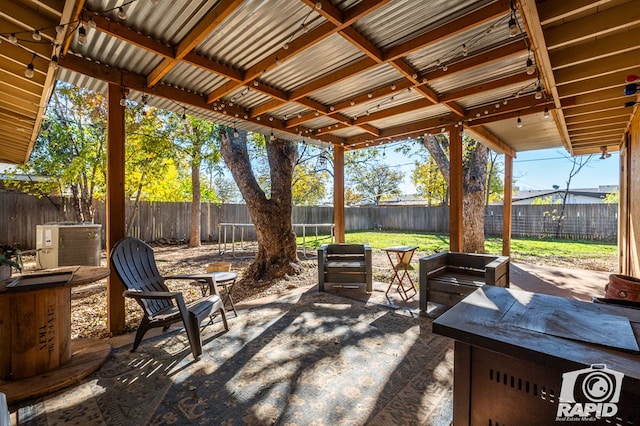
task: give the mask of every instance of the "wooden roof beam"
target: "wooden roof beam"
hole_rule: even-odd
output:
[[[516,151],[511,147],[499,138],[494,134],[485,128],[481,126],[474,126],[476,127],[466,128],[464,131],[474,136],[478,139],[485,145],[497,153],[509,155],[510,157],[515,158],[516,156]]]
[[[440,96],[440,102],[447,102],[454,101],[481,93],[498,89],[504,87],[537,79],[534,75],[529,75],[525,72],[521,73],[517,74],[491,81],[488,81],[477,85],[454,91],[445,93]]]
[[[397,59],[431,44],[464,31],[471,27],[482,25],[482,24],[504,15],[510,11],[510,0],[499,0],[452,21],[448,22],[433,30],[413,38],[397,45],[387,50],[384,55],[386,61]]]
[[[72,55],[66,55],[59,59],[59,66],[111,83],[122,85],[126,87],[134,87],[138,90],[151,95],[173,100],[178,103],[201,109],[211,110],[206,97],[169,86],[161,84],[151,87],[145,86],[146,76],[113,68]],[[280,120],[274,120],[266,124],[255,118],[243,119],[245,112],[242,108],[235,106],[226,106],[226,111],[232,116],[238,113],[239,119],[292,134],[298,135],[297,131],[286,128]],[[322,140],[329,143],[342,143],[345,139],[330,135],[325,135]]]
[[[195,26],[178,44],[175,49],[175,56],[172,58],[166,58],[148,75],[146,84],[151,87],[156,84],[198,44],[211,33],[212,30],[219,25],[227,17],[241,4],[243,0],[220,0]]]

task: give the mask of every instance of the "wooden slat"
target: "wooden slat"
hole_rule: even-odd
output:
[[[637,4],[633,1],[629,1],[612,8],[607,9],[545,30],[545,37],[548,49],[551,50],[584,40],[610,33],[614,31],[630,27],[640,23],[640,11]]]

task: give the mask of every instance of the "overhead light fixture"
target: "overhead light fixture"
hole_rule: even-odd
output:
[[[270,141],[273,141],[271,142],[275,141],[275,136],[273,132],[273,129],[270,134]]]
[[[125,11],[123,7],[122,6],[118,8],[117,17],[122,20],[126,20],[127,18],[126,12]]]
[[[544,111],[543,116],[546,120],[547,119],[550,117],[550,113],[548,108],[546,105]]]
[[[463,43],[462,48],[462,56],[465,57],[468,55],[468,49],[465,43],[464,45]]]
[[[56,33],[59,34],[63,34],[65,32],[65,28],[64,25],[57,25],[55,28]]]
[[[518,112],[517,122],[516,126],[518,127],[516,128],[521,128],[523,127],[523,123],[521,118],[519,114],[521,113]]]
[[[11,33],[8,37],[8,41],[13,44],[17,44],[17,37],[15,33]]]
[[[32,34],[32,36],[33,40],[38,41],[39,41],[43,38],[42,37],[40,33],[39,30],[36,29]]]
[[[93,29],[96,29],[97,27],[97,25],[92,16],[88,21],[88,26]]]
[[[81,24],[78,29],[78,43],[81,45],[85,45],[87,41],[87,32],[85,27]]]
[[[602,154],[601,155],[600,159],[603,160],[611,157],[611,155],[612,154],[608,153],[607,148],[606,146],[602,146],[601,149]]]

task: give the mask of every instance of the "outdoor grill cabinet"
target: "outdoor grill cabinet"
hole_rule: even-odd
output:
[[[433,332],[454,339],[453,425],[532,425],[583,424],[640,425],[640,355],[636,349],[640,335],[640,310],[582,301],[485,285],[433,321]],[[582,409],[597,409],[598,405],[605,412],[616,414],[591,421],[576,421],[579,417],[568,420],[566,414],[576,415]],[[561,419],[556,421],[559,407],[563,408]]]
[[[366,292],[372,292],[372,255],[370,246],[366,244],[324,244],[318,250],[318,281],[319,291],[324,291],[333,287],[352,288],[364,288]]]
[[[427,302],[437,303],[449,307],[453,306],[478,288],[486,284],[501,287],[509,287],[509,270],[510,262],[509,257],[504,256],[444,251],[421,258],[419,262],[419,287],[420,309],[424,315],[427,311]]]

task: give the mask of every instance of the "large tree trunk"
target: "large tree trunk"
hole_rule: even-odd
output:
[[[251,168],[247,147],[246,132],[240,131],[236,138],[229,129],[223,128],[220,133],[221,143],[221,152],[227,166],[231,172],[246,203],[256,230],[258,249],[256,257],[245,273],[245,278],[251,278],[257,281],[267,281],[287,275],[296,275],[302,271],[297,255],[296,237],[292,226],[292,186],[293,172],[297,155],[297,149],[294,143],[279,139],[267,141],[266,148],[270,170],[271,186],[271,195],[269,199],[259,185]]]
[[[463,163],[463,251],[474,253],[484,253],[484,201],[486,189],[486,172],[488,153],[488,148],[474,140],[465,147]],[[450,161],[448,155],[449,140],[443,135],[430,135],[422,139],[423,143],[436,163],[445,180],[449,186]]]
[[[464,169],[463,188],[464,192],[463,199],[463,226],[464,230],[463,245],[464,252],[479,253],[485,253],[484,240],[485,242],[484,224],[486,184],[488,153],[488,148],[481,144],[475,141],[469,144],[468,160],[465,165]]]

